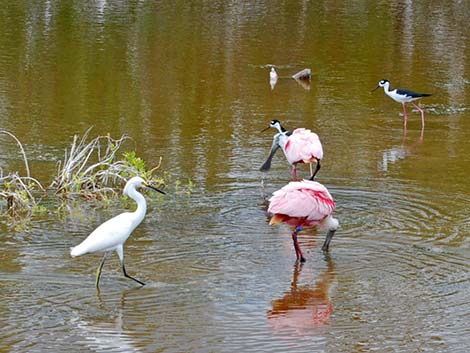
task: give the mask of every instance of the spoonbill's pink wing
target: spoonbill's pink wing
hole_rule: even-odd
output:
[[[285,153],[286,157],[290,164],[299,163],[297,162],[311,163],[314,159],[323,159],[323,152],[322,145],[318,136],[318,135],[312,132],[309,129],[299,128],[295,129],[288,139],[285,146]]]
[[[304,180],[299,182],[291,182],[273,194],[269,201],[268,213],[285,215],[291,218],[303,218],[313,225],[320,222],[333,213],[335,206],[333,199],[327,189],[321,184],[317,182],[308,180]]]

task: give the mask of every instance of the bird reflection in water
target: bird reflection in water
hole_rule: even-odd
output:
[[[400,145],[391,147],[392,148],[387,149],[382,152],[382,160],[378,164],[378,168],[380,171],[387,172],[390,164],[393,164],[401,160],[403,160],[410,155],[412,155],[417,147],[423,143],[424,137],[424,130],[422,128],[418,139],[412,142],[407,142],[407,132],[406,127],[404,130],[402,142]]]
[[[277,333],[289,332],[296,331],[299,335],[311,333],[311,329],[317,329],[323,326],[330,321],[330,316],[333,311],[333,305],[330,298],[330,293],[336,278],[336,274],[334,264],[329,255],[326,255],[327,269],[321,274],[313,287],[307,284],[299,285],[299,281],[303,266],[303,264],[298,262],[294,265],[293,278],[290,289],[280,298],[272,300],[272,309],[267,312],[267,319],[272,329]]]

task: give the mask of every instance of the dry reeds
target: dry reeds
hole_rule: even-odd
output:
[[[65,152],[64,159],[58,162],[57,173],[48,188],[54,191],[56,195],[66,198],[77,196],[89,199],[104,199],[108,195],[114,195],[120,191],[128,178],[139,175],[153,184],[162,184],[164,180],[154,177],[152,173],[160,167],[161,160],[155,168],[147,170],[144,161],[136,156],[135,152],[120,153],[121,146],[130,139],[126,134],[117,139],[107,136],[98,136],[87,142],[91,127],[81,137],[75,135],[70,146]],[[0,167],[0,198],[6,200],[6,208],[9,214],[20,215],[25,213],[32,214],[34,210],[43,208],[33,196],[41,192],[45,195],[45,189],[38,180],[30,176],[30,171],[25,151],[20,141],[12,133],[0,129],[0,134],[4,134],[14,139],[20,150],[25,164],[26,176],[22,176],[17,172],[5,175]],[[119,152],[121,158],[117,157]]]
[[[6,199],[6,207],[9,212],[16,215],[22,213],[31,213],[33,209],[37,206],[37,202],[33,194],[36,190],[45,191],[43,187],[39,181],[31,177],[27,158],[23,146],[16,136],[6,130],[0,129],[0,134],[3,134],[13,138],[19,147],[25,164],[26,176],[20,176],[18,172],[12,173],[5,175],[2,169],[0,167],[0,197]]]
[[[128,153],[123,155],[124,159],[118,159],[117,154],[123,144],[129,137],[125,135],[118,139],[113,139],[109,135],[103,136],[98,136],[87,143],[90,127],[81,138],[77,135],[74,136],[70,149],[65,151],[64,160],[58,163],[57,175],[49,187],[55,189],[57,193],[67,197],[76,195],[83,196],[87,198],[103,198],[108,194],[114,194],[125,182],[131,176],[139,175],[148,179],[153,177],[151,175],[160,165],[147,172],[142,160],[136,157],[134,153]]]

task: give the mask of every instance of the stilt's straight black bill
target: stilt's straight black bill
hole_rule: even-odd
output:
[[[268,127],[262,130],[261,132],[263,132],[271,128],[270,127],[269,125]]]

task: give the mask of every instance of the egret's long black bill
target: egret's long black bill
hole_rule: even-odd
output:
[[[155,187],[150,185],[146,185],[146,187],[150,188],[162,194],[166,194],[165,192]]]

